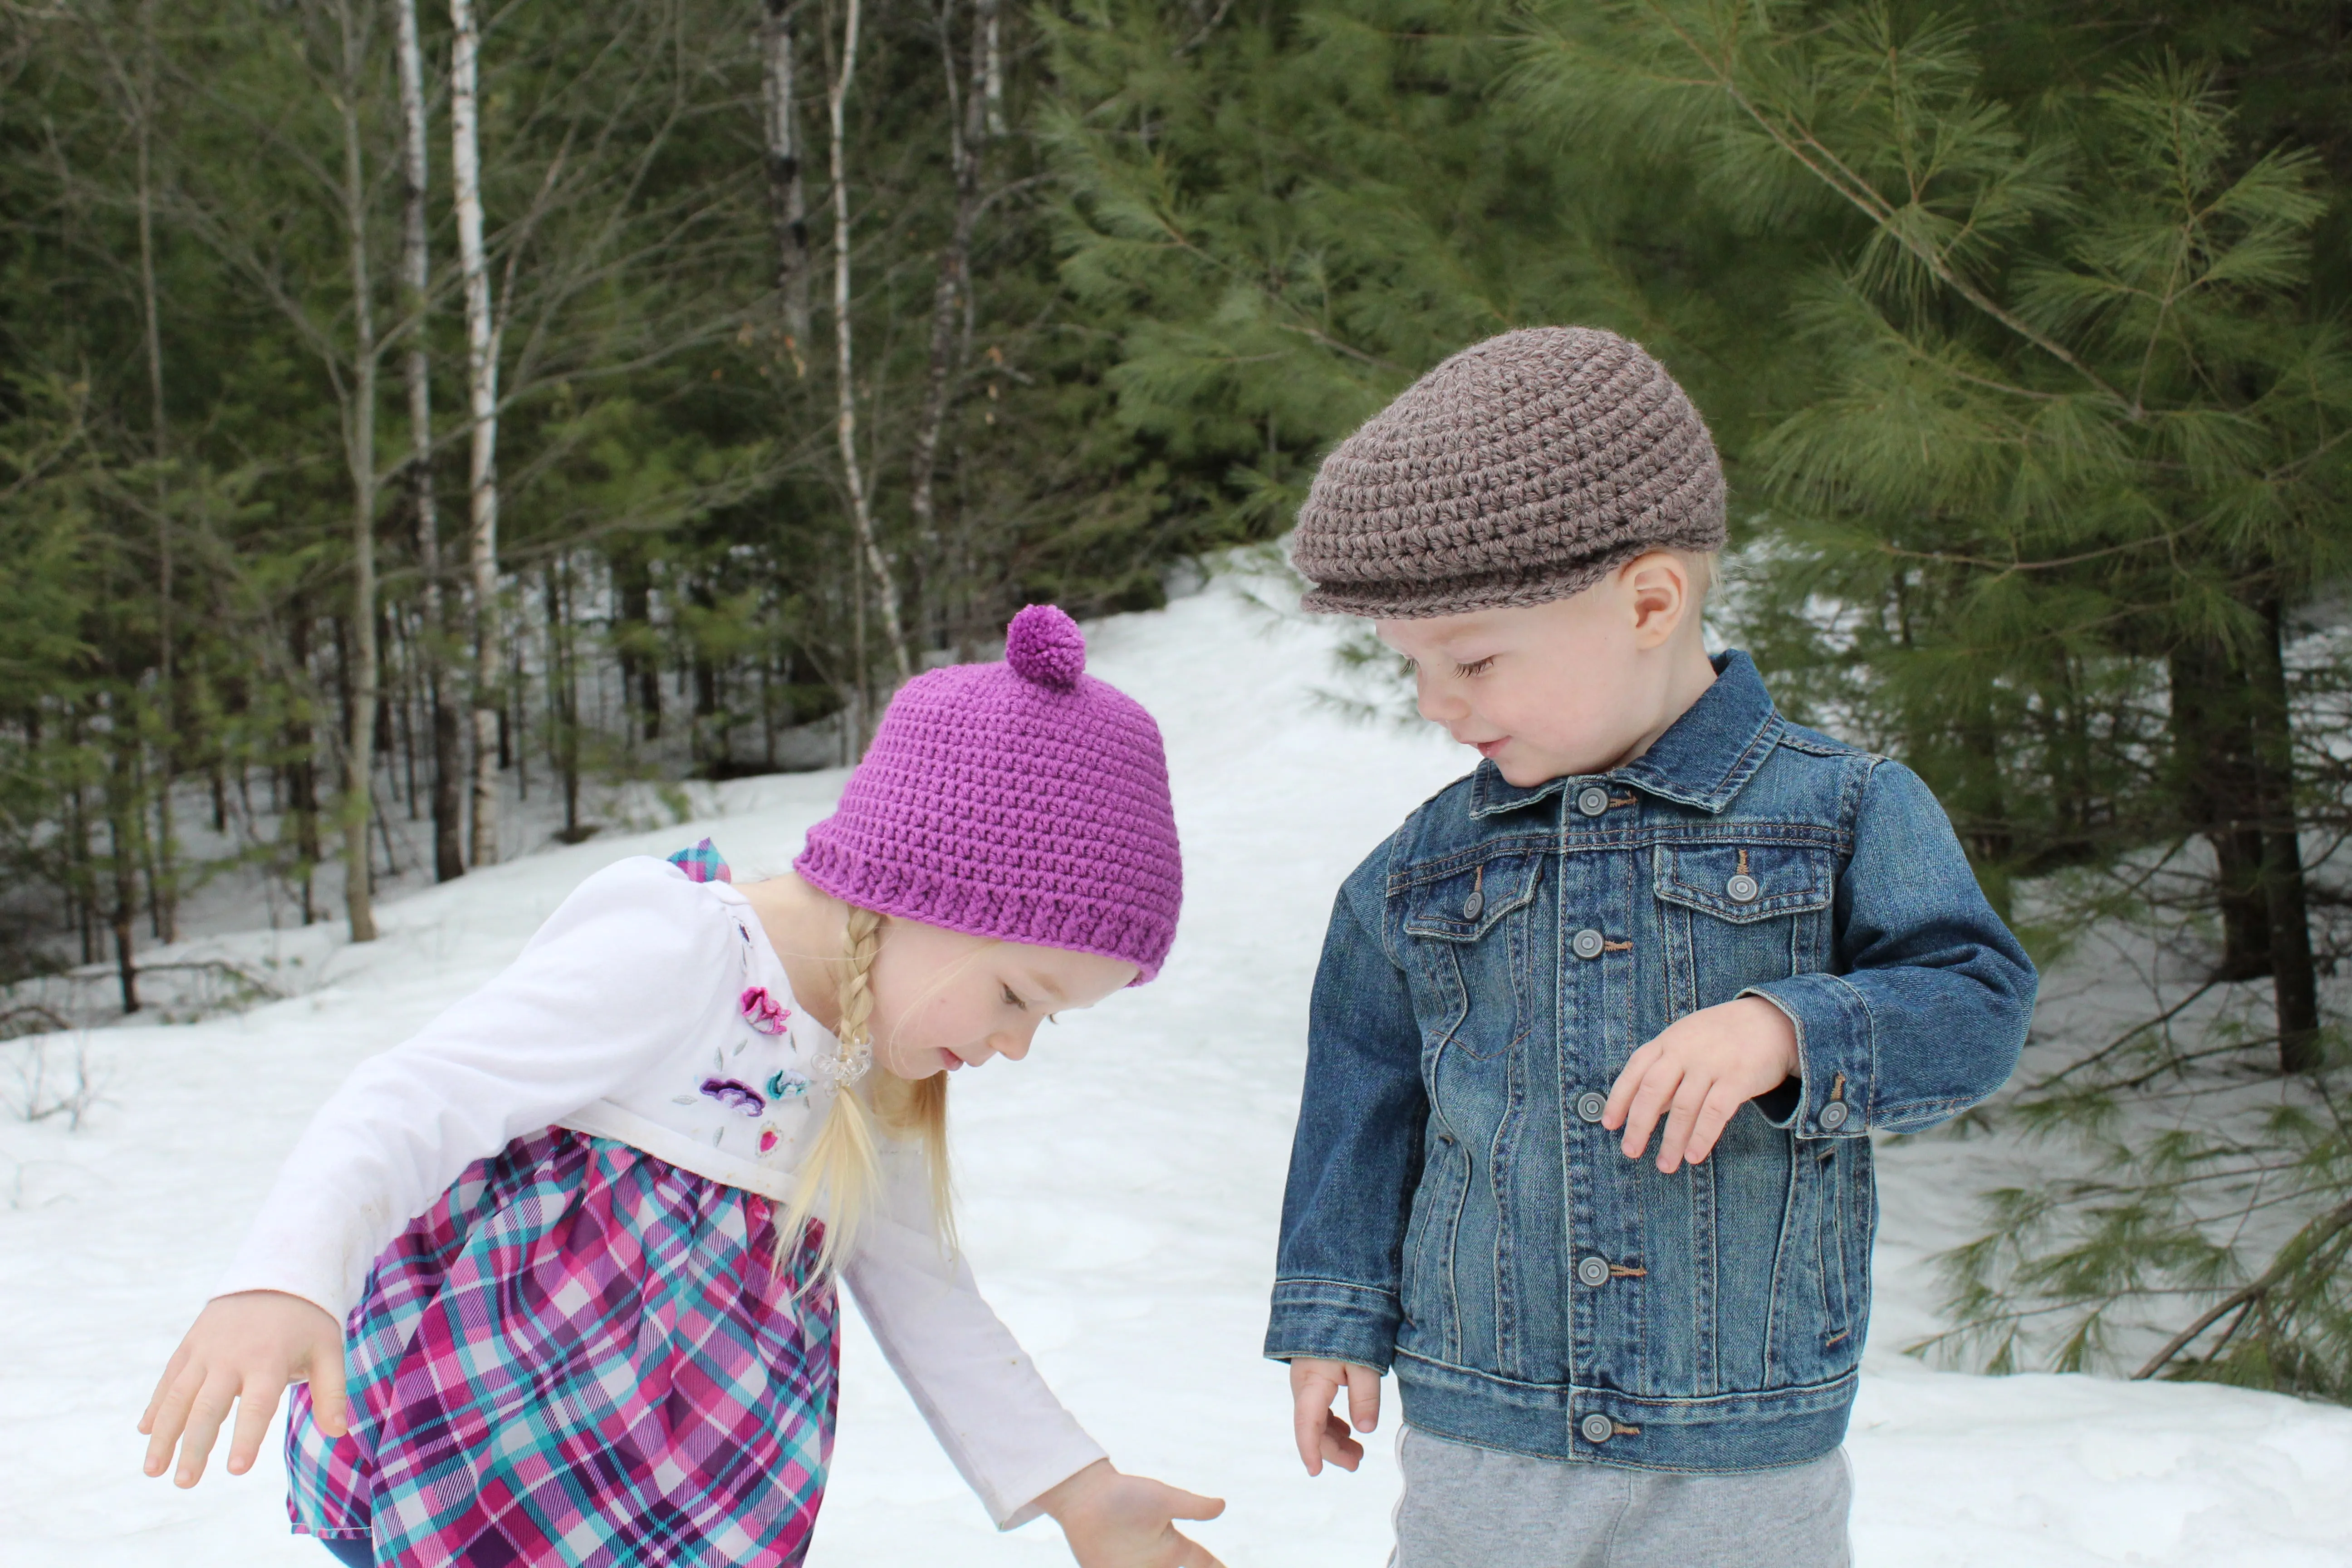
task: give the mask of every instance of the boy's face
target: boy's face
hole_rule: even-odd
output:
[[[1699,636],[1691,566],[1671,552],[1656,551],[1633,559],[1581,594],[1539,605],[1373,623],[1381,640],[1414,663],[1419,712],[1492,760],[1508,784],[1526,788],[1562,775],[1599,773],[1641,754],[1714,679]]]

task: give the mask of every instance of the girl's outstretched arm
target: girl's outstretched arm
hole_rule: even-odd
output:
[[[1223,1512],[1223,1500],[1199,1496],[1150,1479],[1121,1474],[1106,1459],[1097,1461],[1040,1496],[1038,1505],[1062,1526],[1074,1558],[1081,1568],[1223,1568],[1216,1558],[1174,1528],[1174,1520],[1212,1520]]]
[[[251,1468],[278,1400],[289,1384],[308,1378],[318,1426],[331,1437],[346,1435],[343,1338],[341,1326],[328,1312],[299,1296],[258,1289],[220,1297],[207,1303],[167,1364],[137,1428],[151,1438],[143,1468],[148,1476],[161,1476],[171,1464],[175,1445],[181,1450],[174,1483],[182,1489],[195,1486],[233,1403],[237,1412],[227,1460],[229,1474],[243,1474]]]

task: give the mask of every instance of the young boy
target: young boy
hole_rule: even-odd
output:
[[[1867,1321],[1874,1194],[1868,1130],[1918,1131],[1985,1099],[2015,1065],[2037,984],[2027,956],[1985,902],[1938,804],[1909,770],[1782,720],[1745,654],[1706,655],[1698,612],[1724,527],[1724,479],[1706,426],[1665,371],[1637,346],[1600,330],[1510,331],[1448,359],[1332,453],[1313,484],[1294,546],[1310,608],[1361,616],[1416,667],[1420,711],[1486,760],[1416,811],[1347,881],[1338,898],[1313,996],[1307,1080],[1287,1187],[1266,1354],[1290,1363],[1299,1453],[1311,1474],[1363,1453],[1331,1406],[1341,1386],[1357,1432],[1375,1427],[1381,1373],[1395,1371],[1405,1408],[1394,1568],[1844,1564],[1851,1482],[1841,1449]]]

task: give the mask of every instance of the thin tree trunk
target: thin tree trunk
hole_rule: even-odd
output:
[[[570,644],[568,567],[560,555],[548,563],[544,581],[548,634],[547,698],[551,726],[551,759],[558,771],[563,801],[564,824],[560,835],[564,843],[574,844],[583,841],[578,816],[579,759],[576,685]]]
[[[286,811],[293,816],[302,921],[306,927],[316,921],[312,878],[321,852],[318,823],[314,727],[310,710],[310,625],[308,616],[298,607],[289,632],[294,673],[298,687],[289,729],[289,760],[286,771]]]
[[[133,930],[137,900],[136,874],[140,814],[127,777],[131,763],[126,748],[136,744],[135,733],[118,733],[112,736],[114,755],[108,781],[108,826],[114,896],[110,919],[115,944],[121,1009],[126,1016],[142,1010],[138,993]],[[121,706],[117,707],[114,717],[123,718]]]
[[[911,463],[910,504],[923,561],[934,579],[946,580],[943,543],[937,516],[935,485],[940,439],[950,407],[957,357],[959,303],[970,291],[970,252],[979,208],[981,163],[978,145],[984,132],[985,34],[979,17],[975,18],[971,67],[974,92],[961,91],[961,67],[954,47],[954,0],[940,0],[936,20],[947,88],[950,163],[957,195],[950,238],[940,258],[934,294],[925,399],[918,423]]]
[[[631,552],[615,562],[613,569],[620,604],[619,658],[625,710],[639,726],[637,736],[649,742],[659,739],[662,707],[659,649],[650,622],[650,571],[643,558]]]
[[[2223,946],[2217,978],[2241,982],[2272,973],[2268,912],[2263,879],[2262,782],[2247,714],[2247,679],[2223,644],[2201,639],[2174,648],[2168,660],[2174,784],[2185,826],[2206,837],[2215,856],[2215,898]]]
[[[158,553],[158,700],[163,716],[162,779],[157,799],[156,865],[150,889],[160,942],[176,942],[176,839],[173,812],[178,737],[173,611],[175,557],[164,467],[169,450],[153,234],[152,123],[155,107],[154,0],[142,0],[139,13],[140,49],[136,120],[137,213],[145,358],[151,401],[151,430],[155,470],[153,488]]]
[[[775,284],[782,303],[785,345],[798,379],[806,375],[806,351],[811,331],[811,273],[803,174],[796,97],[796,20],[801,0],[766,0],[761,37],[763,73],[764,125],[770,206],[776,244]]]
[[[436,880],[448,881],[464,874],[460,728],[445,667],[447,649],[457,645],[452,600],[440,546],[433,478],[428,311],[431,278],[427,213],[429,143],[417,0],[397,0],[397,58],[403,119],[404,188],[403,264],[404,306],[409,334],[404,365],[409,413],[411,455],[406,473],[415,515],[415,543],[422,583],[423,635],[418,640],[427,696],[432,748],[432,809]]]
[[[344,842],[346,910],[353,943],[373,942],[378,935],[373,911],[369,834],[380,680],[373,529],[376,501],[375,431],[378,363],[367,227],[368,213],[359,111],[366,63],[367,33],[352,0],[342,0],[338,8],[342,47],[339,99],[343,135],[343,200],[354,330],[352,389],[346,419],[346,450],[352,488],[352,537],[353,584],[349,629],[351,706],[345,733],[343,792],[339,812]]]
[[[2264,637],[2253,655],[2252,674],[2254,753],[2261,767],[2262,870],[2282,1072],[2313,1072],[2321,1066],[2320,1025],[2295,789],[2292,720],[2284,668],[2283,606],[2273,601],[2263,605]]]
[[[466,301],[470,421],[469,501],[475,659],[472,864],[488,865],[498,860],[498,780],[495,763],[501,707],[498,627],[497,489],[496,466],[498,346],[483,236],[478,121],[478,31],[473,0],[450,0],[453,32],[451,89],[453,165],[461,270]]]
[[[859,553],[873,579],[877,605],[899,683],[911,678],[911,660],[900,622],[894,576],[877,539],[856,447],[853,335],[850,314],[851,237],[845,165],[845,103],[855,75],[861,12],[860,0],[847,0],[839,68],[827,95],[831,140],[829,153],[835,237],[834,301],[837,384],[837,435]]]
[[[977,44],[981,57],[979,76],[985,104],[984,124],[989,138],[1001,138],[1008,134],[1004,106],[1004,87],[1000,34],[1000,0],[976,0]]]

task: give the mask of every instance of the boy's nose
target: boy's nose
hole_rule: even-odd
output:
[[[1465,701],[1423,672],[1416,677],[1416,710],[1424,720],[1437,723],[1447,723],[1453,719],[1466,715],[1468,709]]]

